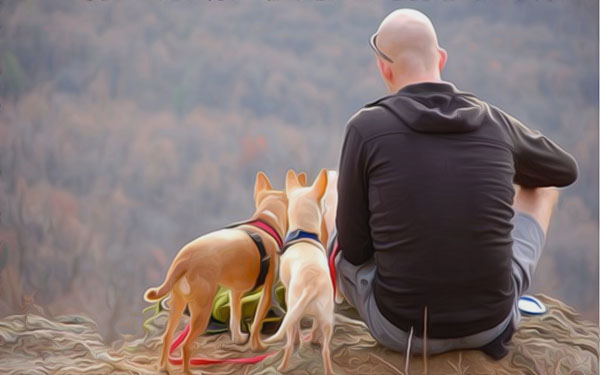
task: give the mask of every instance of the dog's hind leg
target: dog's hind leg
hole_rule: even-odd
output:
[[[182,314],[186,304],[182,297],[175,293],[171,293],[170,311],[169,318],[164,336],[163,337],[163,345],[161,358],[160,363],[160,370],[168,372],[167,367],[167,363],[169,352],[170,345],[173,338],[173,334],[177,327]]]
[[[284,355],[281,363],[277,370],[281,372],[286,371],[287,365],[288,367],[289,360],[293,351],[297,335],[299,335],[298,329],[298,325],[294,324],[290,324],[286,330],[286,334],[287,340],[286,344],[284,348]]]
[[[190,332],[183,343],[182,354],[183,370],[186,375],[191,375],[190,366],[191,348],[195,338],[206,330],[212,311],[212,305],[216,291],[216,285],[210,285],[207,283],[201,283],[206,287],[201,289],[202,293],[195,296],[196,298],[189,302],[190,316]]]
[[[264,340],[267,343],[273,343],[282,340],[288,331],[289,327],[295,327],[299,324],[305,309],[309,302],[314,298],[315,294],[314,292],[304,291],[298,300],[292,304],[291,301],[290,294],[286,295],[288,311],[284,317],[278,331],[270,337]]]
[[[319,326],[317,318],[314,318],[313,320],[311,332],[310,337],[311,335],[311,343],[314,344],[318,344],[319,342],[319,335],[320,333]]]
[[[241,299],[244,292],[238,291],[230,290],[230,318],[229,327],[232,337],[233,342],[240,345],[245,343],[248,337],[248,334],[242,333],[240,324],[241,318]]]
[[[333,373],[331,360],[330,345],[331,340],[333,333],[333,311],[330,316],[321,318],[320,325],[322,333],[322,355],[325,373],[327,375],[332,375]]]
[[[294,332],[294,344],[297,343],[298,343],[300,349],[302,345],[302,341],[301,328],[301,318],[300,321],[298,321],[296,330]]]

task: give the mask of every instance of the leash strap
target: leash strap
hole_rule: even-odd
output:
[[[190,365],[198,366],[203,365],[228,363],[245,364],[256,364],[277,353],[277,351],[253,357],[245,358],[228,358],[218,359],[194,357],[190,359]],[[183,361],[182,358],[172,357],[171,355],[180,345],[186,338],[190,331],[190,324],[187,324],[185,329],[181,332],[170,346],[168,359],[171,364],[176,365],[182,365]]]
[[[335,263],[335,259],[337,256],[339,252],[339,245],[337,239],[337,235],[333,243],[333,250],[329,258],[329,267],[332,285],[333,285],[334,297],[337,289],[337,273]]]

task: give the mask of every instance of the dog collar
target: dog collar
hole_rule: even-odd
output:
[[[288,234],[285,239],[284,243],[287,244],[290,242],[302,239],[311,239],[316,241],[319,242],[319,238],[317,234],[312,232],[309,232],[299,229],[288,233]]]
[[[320,244],[321,243],[317,234],[312,232],[309,232],[299,229],[288,233],[285,239],[284,244],[282,251],[283,252],[294,243],[304,240],[309,239],[315,241]]]

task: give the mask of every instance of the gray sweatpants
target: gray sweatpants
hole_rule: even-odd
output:
[[[459,338],[439,339],[427,339],[427,345],[428,351],[433,354],[459,349],[477,348],[485,345],[497,337],[510,324],[517,325],[520,318],[520,313],[517,306],[518,299],[528,288],[541,255],[545,239],[543,231],[539,223],[532,216],[518,211],[513,218],[514,227],[512,235],[514,241],[513,249],[512,278],[515,286],[516,294],[512,311],[505,320],[495,327],[479,333]],[[393,350],[402,352],[406,350],[409,334],[392,324],[380,313],[373,295],[373,282],[375,274],[375,265],[373,260],[358,266],[353,265],[344,259],[341,254],[336,258],[337,285],[347,302],[354,306],[362,319],[367,325],[372,336],[381,344]],[[413,336],[411,352],[422,352],[423,346],[422,339]]]

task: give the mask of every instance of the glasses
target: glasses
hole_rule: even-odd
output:
[[[376,33],[372,35],[370,39],[370,45],[371,47],[375,52],[377,54],[382,58],[387,61],[391,63],[395,62],[394,61],[380,50],[377,46],[376,43],[376,41],[378,34]]]

